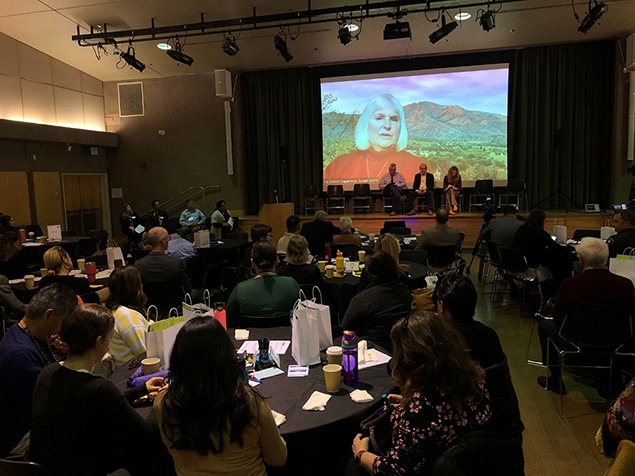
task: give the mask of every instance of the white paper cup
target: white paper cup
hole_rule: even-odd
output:
[[[24,276],[25,284],[26,289],[30,289],[34,288],[35,281],[33,280],[35,279],[34,275],[30,275],[30,274]]]
[[[329,364],[333,364],[342,365],[342,348],[338,346],[332,346],[327,349],[326,353]]]

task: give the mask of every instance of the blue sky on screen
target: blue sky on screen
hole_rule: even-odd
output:
[[[387,93],[395,96],[403,106],[414,103],[426,101],[445,106],[456,105],[468,110],[487,112],[507,116],[508,80],[508,67],[497,69],[444,73],[333,82],[322,82],[322,95],[331,93],[338,98],[332,105],[330,110],[346,113],[361,113],[368,102],[374,96]]]

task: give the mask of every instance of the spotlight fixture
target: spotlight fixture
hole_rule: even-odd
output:
[[[175,42],[174,48],[166,51],[167,55],[171,57],[175,61],[191,66],[194,60],[192,57],[185,54],[182,51],[183,48],[177,36]]]
[[[282,36],[287,37],[282,30],[274,37],[274,47],[280,54],[286,62],[292,61],[293,57],[290,53],[287,46],[286,39]]]
[[[172,46],[168,43],[159,43],[157,44],[157,48],[158,48],[165,51],[173,49],[172,48]]]
[[[227,55],[232,56],[236,55],[240,49],[237,44],[234,36],[229,33],[224,39],[222,46],[222,49]]]
[[[582,21],[578,29],[582,33],[586,34],[589,30],[601,17],[608,9],[607,5],[603,2],[598,3],[598,0],[593,0],[595,5],[591,8],[592,1],[589,0],[588,7],[589,11],[585,17]]]
[[[454,18],[458,21],[465,21],[471,18],[472,15],[469,12],[461,11],[459,13],[454,16]]]
[[[491,10],[486,10],[488,11],[483,11],[482,15],[478,19],[483,30],[487,32],[495,28],[495,11]]]
[[[441,16],[442,26],[431,34],[429,35],[429,39],[432,44],[435,44],[439,41],[447,36],[453,31],[457,28],[458,24],[454,19],[451,23],[446,23],[445,16],[445,10],[441,10]]]
[[[346,45],[350,43],[354,39],[358,39],[361,32],[361,20],[357,20],[351,16],[341,14],[337,14],[337,23],[339,27],[337,36],[342,45]],[[352,22],[357,21],[359,22],[359,26]],[[358,32],[354,34],[354,32]]]
[[[131,42],[126,52],[121,51],[119,54],[122,59],[130,66],[136,69],[141,73],[146,68],[145,64],[138,60],[135,55],[135,50]]]
[[[338,30],[338,38],[342,45],[346,45],[352,41],[352,37],[351,32],[345,25]]]
[[[407,38],[412,38],[411,28],[410,30],[409,22],[401,22],[397,21],[396,23],[390,23],[386,24],[384,29],[383,36],[384,40],[400,39]]]

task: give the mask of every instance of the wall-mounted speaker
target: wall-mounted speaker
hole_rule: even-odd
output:
[[[143,86],[143,82],[135,82],[131,83],[119,83],[118,85],[119,113],[120,117],[125,117],[144,116],[144,107]]]
[[[233,98],[232,90],[232,86],[231,73],[226,70],[222,69],[220,70],[215,70],[215,92],[217,97],[222,98]]]

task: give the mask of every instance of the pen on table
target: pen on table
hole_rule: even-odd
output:
[[[250,377],[249,378],[254,381],[260,384],[263,382],[252,374],[248,376]]]

